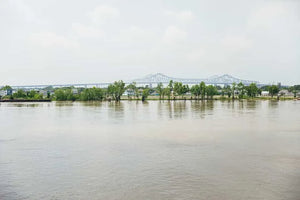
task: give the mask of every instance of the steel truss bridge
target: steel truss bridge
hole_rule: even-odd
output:
[[[154,86],[160,83],[164,84],[164,85],[168,84],[172,79],[174,83],[175,82],[182,82],[183,84],[187,84],[191,85],[198,84],[203,81],[207,84],[216,85],[230,85],[235,82],[236,83],[240,83],[241,81],[244,85],[248,85],[252,83],[255,83],[260,86],[265,85],[263,84],[259,84],[259,82],[255,81],[248,80],[244,80],[236,78],[227,74],[219,76],[216,76],[205,79],[187,79],[170,77],[160,73],[156,73],[158,74],[151,74],[144,77],[145,78],[131,80],[129,81],[124,81],[126,85],[127,85],[134,82],[139,86],[146,86],[144,85]],[[58,88],[59,87],[67,87],[84,88],[88,88],[95,87],[104,88],[109,87],[107,86],[113,82],[107,82],[105,83],[98,83],[76,84],[64,84],[42,85],[28,85],[16,86],[12,86],[13,89],[42,89],[48,87]]]

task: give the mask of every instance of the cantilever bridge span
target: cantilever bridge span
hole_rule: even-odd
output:
[[[181,82],[184,84],[190,84],[188,85],[198,84],[203,81],[207,84],[216,85],[229,85],[233,83],[238,83],[242,82],[243,84],[248,85],[252,83],[255,83],[259,85],[263,85],[265,84],[260,84],[256,81],[246,80],[239,79],[232,76],[226,74],[221,76],[215,76],[210,78],[202,79],[192,79],[176,78],[170,77],[160,73],[156,73],[158,74],[152,74],[140,79],[136,79],[128,81],[124,81],[126,85],[134,82],[139,86],[143,86],[147,85],[151,86],[155,86],[160,83],[167,84],[172,80],[175,82]],[[98,83],[76,84],[64,84],[42,85],[31,85],[15,86],[11,86],[15,89],[26,88],[26,89],[45,88],[51,86],[55,88],[60,87],[86,87],[84,88],[95,87],[104,88],[109,87],[107,86],[113,82],[105,82],[103,83]]]

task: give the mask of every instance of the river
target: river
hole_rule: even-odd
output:
[[[31,199],[69,199],[140,200],[190,199],[237,200],[245,199],[300,200],[300,101],[210,101],[206,102],[188,101],[152,101],[146,102],[124,101],[119,103],[111,102],[92,102],[86,103],[74,102],[26,103],[0,103],[0,200]]]

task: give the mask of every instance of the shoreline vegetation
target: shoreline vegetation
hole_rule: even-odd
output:
[[[251,98],[247,97],[242,99],[237,98],[233,99],[228,97],[216,96],[212,99],[208,99],[206,98],[202,100],[203,99],[197,99],[189,97],[191,96],[186,96],[186,98],[180,98],[170,99],[164,98],[166,99],[160,99],[156,97],[158,96],[149,96],[145,101],[244,101],[242,100],[251,101],[262,100],[281,101],[300,100],[300,97],[296,98],[290,96],[288,97],[281,97],[278,99],[274,97],[259,97]],[[18,103],[18,102],[22,103],[29,102],[27,103],[34,102],[32,103],[45,102],[54,102],[52,101],[59,102],[64,102],[68,101],[71,102],[88,102],[79,99],[77,100],[62,100],[42,99],[38,100],[24,99],[0,99],[0,103],[12,102],[13,103]],[[141,98],[137,99],[128,99],[127,97],[123,97],[119,100],[122,101],[142,101],[142,99]],[[100,100],[89,100],[89,102],[111,102],[114,100],[108,99],[104,99]]]
[[[161,83],[157,84],[157,87],[153,88],[147,86],[143,87],[138,87],[136,83],[132,83],[126,86],[123,81],[117,81],[111,84],[106,88],[79,88],[71,87],[57,88],[49,87],[41,89],[30,90],[22,89],[14,90],[9,86],[5,86],[0,89],[0,102],[40,102],[63,101],[117,101],[115,102],[126,100],[128,101],[163,100],[173,101],[178,100],[257,100],[300,100],[299,97],[300,85],[296,85],[291,87],[283,87],[276,85],[272,85],[264,86],[259,88],[254,82],[249,85],[245,85],[242,83],[221,86],[207,85],[203,82],[191,86],[182,84],[181,82],[173,82],[172,79],[166,87]]]

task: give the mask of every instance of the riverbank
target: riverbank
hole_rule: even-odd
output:
[[[224,96],[217,95],[212,98],[213,99],[207,98],[202,99],[205,100],[277,100],[277,97],[274,96],[273,98],[271,97],[266,96],[262,97],[253,97],[255,98],[247,97],[241,98],[235,97],[237,98],[232,99],[232,97],[229,98]],[[196,98],[192,96],[185,96],[181,97],[177,96],[175,98],[173,97],[169,98],[171,99],[166,98],[160,99],[159,96],[150,96],[145,100],[152,100],[156,101],[157,100],[168,100],[172,101],[181,100],[201,100],[201,98]],[[132,97],[122,96],[121,100],[125,100],[132,101],[136,100],[140,102],[141,98],[137,98],[139,99]],[[300,100],[298,96],[298,98],[290,97],[292,96],[287,96],[285,97],[283,96],[278,99],[280,100]]]
[[[242,98],[238,98],[238,97],[234,99],[222,96],[214,96],[213,99],[207,98],[203,99],[204,101],[209,100],[207,101],[216,100],[227,101],[238,100],[236,101],[243,100],[267,100],[278,101],[277,97],[256,97],[252,98],[248,97]],[[150,96],[144,101],[185,101],[183,100],[190,101],[201,101],[201,98],[197,98],[190,96],[178,97],[173,97],[169,99],[168,98],[160,99],[159,96]],[[43,99],[41,100],[19,99],[2,99],[0,102],[47,102],[56,101],[58,100]],[[143,99],[139,98],[135,98],[126,96],[122,96],[121,101],[140,101]],[[279,100],[280,101],[300,100],[300,97],[296,98],[292,97],[288,96],[290,97],[280,97]],[[103,100],[98,100],[99,101],[115,101],[111,99],[105,99]],[[75,100],[73,101],[80,102],[87,102],[85,101],[79,100]],[[59,102],[65,102],[63,101],[58,101]],[[94,101],[98,101],[96,100],[94,100]]]

